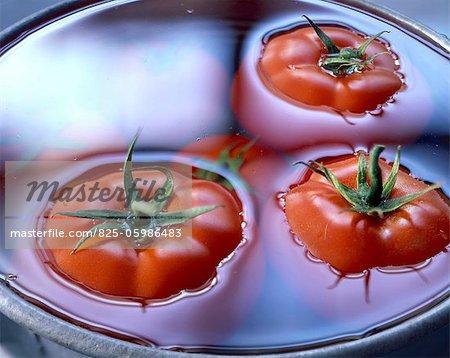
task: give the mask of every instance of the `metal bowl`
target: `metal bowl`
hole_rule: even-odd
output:
[[[102,357],[185,356],[189,353],[156,349],[143,346],[117,339],[76,326],[45,311],[25,300],[10,288],[7,283],[0,281],[0,312],[11,320],[42,338],[42,343],[52,341],[60,345],[55,356],[71,351],[73,356],[82,356],[74,352],[89,356]],[[328,345],[323,347],[289,352],[274,352],[265,356],[276,356],[281,355],[285,357],[376,356],[392,351],[422,337],[430,334],[443,327],[448,326],[450,307],[450,299],[447,297],[417,316],[404,318],[402,322],[386,328],[361,339]],[[361,0],[323,0],[369,13],[375,17],[386,20],[432,44],[446,56],[450,51],[450,40],[443,35],[437,33],[422,24],[388,8]],[[110,2],[115,0],[88,0],[81,2],[77,0],[68,0],[32,15],[19,22],[0,33],[0,44],[4,48],[39,28],[41,24],[59,18],[79,9],[100,3]],[[210,353],[203,356],[212,356]]]
[[[87,330],[69,323],[46,312],[23,299],[8,288],[5,284],[0,284],[0,311],[12,320],[31,330],[40,336],[47,338],[65,347],[89,356],[100,357],[140,357],[152,355],[162,357],[188,356],[188,353],[150,348],[120,340]],[[286,357],[333,357],[376,356],[399,348],[448,324],[450,308],[450,298],[442,302],[419,315],[406,320],[402,323],[362,339],[336,344],[314,349],[293,352],[268,354],[267,357],[280,355]]]

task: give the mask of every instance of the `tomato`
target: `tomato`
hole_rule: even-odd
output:
[[[315,162],[309,166],[315,171],[300,184],[286,194],[285,214],[291,228],[312,254],[345,273],[356,273],[374,267],[410,265],[419,263],[435,255],[445,249],[449,242],[449,215],[448,204],[438,192],[434,190],[437,186],[430,186],[399,169],[399,153],[393,165],[377,160],[384,147],[376,146],[371,153],[369,167],[369,179],[366,183],[366,168],[365,155],[338,160],[325,165]]]
[[[188,145],[181,150],[181,153],[186,153],[196,158],[203,158],[217,163],[232,171],[243,179],[244,183],[248,185],[249,189],[259,194],[268,193],[272,193],[270,185],[278,174],[278,170],[284,163],[283,159],[278,155],[269,147],[247,137],[242,135],[218,135],[214,136],[209,136]]]
[[[137,184],[137,188],[145,192],[146,184],[142,180],[155,181],[154,188],[165,188],[169,194],[164,205],[153,212],[148,212],[149,205],[160,205],[158,201],[154,201],[158,191],[154,193],[150,202],[138,201],[132,195],[127,193],[126,199],[119,196],[107,201],[87,200],[57,201],[50,213],[45,226],[46,230],[54,229],[66,233],[67,240],[62,248],[60,239],[46,239],[52,259],[57,268],[72,279],[91,289],[115,296],[132,297],[141,297],[149,299],[163,299],[177,294],[184,290],[193,290],[201,288],[214,276],[217,265],[234,251],[243,238],[239,203],[234,194],[219,184],[208,180],[186,178],[182,174],[174,172],[170,174],[167,169],[150,169],[134,171],[134,175],[141,179]],[[93,188],[95,184],[102,190],[109,190],[113,192],[118,188],[124,188],[128,192],[126,175],[132,176],[130,167],[126,165],[124,171],[106,174],[94,180],[82,182],[73,188],[76,193],[80,187]],[[146,224],[143,228],[178,229],[181,234],[151,239],[144,235],[133,236],[133,227],[137,222]],[[98,229],[91,238],[70,238],[70,232],[93,230]],[[177,213],[172,217],[165,218],[148,216],[148,225],[142,215],[164,215],[172,212]],[[113,210],[114,219],[100,223],[102,215],[109,213]],[[111,236],[105,239],[100,229],[109,230]],[[187,223],[192,224],[192,232],[188,228]],[[188,203],[193,208],[185,208]]]
[[[236,158],[244,148],[248,144],[253,140],[243,135],[216,135],[214,136],[209,136],[201,139],[188,145],[182,149],[182,152],[192,153],[200,157],[215,161],[219,159],[220,155],[226,151],[230,159]],[[242,175],[246,172],[250,171],[250,169],[246,169],[249,163],[265,155],[269,155],[274,154],[272,150],[266,146],[263,146],[256,141],[252,143],[248,149],[244,150],[243,157],[243,162],[239,169]]]
[[[325,105],[340,111],[346,111],[358,113],[376,109],[379,105],[383,104],[401,88],[402,82],[396,72],[399,68],[385,44],[375,40],[370,42],[365,50],[359,51],[353,50],[350,59],[341,54],[346,50],[356,49],[364,42],[365,38],[351,30],[339,27],[326,27],[325,42],[331,38],[332,42],[325,46],[312,27],[303,27],[274,37],[268,42],[263,52],[261,60],[261,69],[269,84],[289,97],[306,104],[316,106]],[[337,61],[332,63],[325,69],[327,60]],[[320,34],[324,34],[320,29],[316,27]],[[359,52],[361,56],[357,58]]]
[[[294,237],[286,220],[285,212],[280,209],[280,203],[274,200],[266,205],[262,211],[261,228],[261,240],[264,244],[267,258],[276,271],[278,279],[283,287],[289,287],[286,296],[293,294],[297,310],[319,316],[321,320],[341,328],[343,332],[361,332],[361,327],[371,327],[382,322],[389,322],[407,307],[419,308],[429,301],[430,292],[444,292],[448,287],[448,269],[450,262],[448,253],[443,252],[433,257],[432,262],[406,267],[398,267],[371,269],[364,272],[344,275],[323,262],[307,254],[308,250],[298,237]],[[282,189],[292,184],[292,178],[287,172]]]
[[[384,41],[374,40],[369,44],[361,61],[367,61],[370,57],[388,49],[389,54],[381,54],[365,65],[364,69],[346,67],[350,74],[336,75],[320,66],[328,53],[318,36],[311,27],[297,27],[289,29],[283,28],[277,33],[271,28],[256,30],[253,36],[249,36],[246,45],[247,50],[233,81],[231,93],[232,108],[243,129],[274,148],[289,152],[309,145],[339,143],[368,147],[378,142],[398,144],[411,142],[421,133],[431,117],[432,108],[431,90],[426,78],[408,55],[408,47],[397,40],[393,46],[399,54],[394,53]],[[367,36],[359,33],[349,27],[325,26],[326,33],[343,49],[354,48],[363,43]],[[266,41],[262,40],[265,30],[275,34]]]

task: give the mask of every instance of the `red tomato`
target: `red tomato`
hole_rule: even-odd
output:
[[[260,64],[263,75],[270,85],[293,99],[309,105],[317,106],[325,105],[340,111],[358,113],[376,109],[380,105],[384,103],[401,88],[402,82],[396,72],[399,68],[390,54],[380,55],[364,69],[347,75],[332,75],[318,65],[326,50],[324,46],[312,27],[304,27],[273,37],[268,43],[263,52]],[[348,29],[335,27],[324,27],[323,29],[339,48],[350,48],[355,49],[364,42],[365,38]],[[387,47],[375,39],[367,48],[364,59],[388,51]]]
[[[448,205],[437,191],[430,191],[406,203],[398,209],[385,213],[383,217],[371,216],[366,213],[353,211],[351,205],[331,183],[318,173],[312,173],[286,195],[285,213],[290,227],[312,254],[345,273],[354,273],[378,266],[395,266],[417,264],[441,252],[449,242],[449,214]],[[356,189],[358,166],[358,157],[351,157],[332,162],[326,165],[339,181],[351,188]],[[398,198],[425,190],[431,187],[400,169],[389,199]],[[383,161],[379,162],[384,183],[392,166]]]
[[[57,268],[82,285],[107,294],[128,297],[141,297],[151,299],[167,298],[184,290],[193,290],[204,286],[215,274],[215,270],[220,261],[230,255],[242,240],[240,205],[229,191],[220,185],[210,181],[193,179],[192,186],[183,184],[181,175],[174,173],[174,195],[170,200],[167,210],[174,211],[185,209],[182,198],[192,194],[192,206],[220,205],[215,209],[192,219],[192,234],[183,228],[183,239],[167,238],[160,240],[154,248],[131,248],[123,234],[118,238],[106,240],[97,236],[86,241],[77,252],[71,255],[71,250],[79,239],[69,239],[67,248],[61,248],[60,243],[47,239],[47,244],[50,248],[51,255]],[[97,201],[72,201],[66,202],[57,202],[51,211],[50,216],[46,223],[46,229],[59,229],[67,234],[72,230],[88,230],[97,223],[91,219],[67,217],[57,214],[61,212],[84,210],[124,210],[125,204],[123,200],[103,202]],[[96,180],[101,188],[108,188],[113,191],[117,188],[123,188],[123,172],[106,174]],[[155,188],[161,187],[166,177],[159,171],[148,169],[133,172],[135,176],[149,181],[156,180]],[[93,182],[85,182],[86,187],[92,187]]]
[[[284,160],[269,147],[258,142],[251,144],[252,139],[242,135],[217,135],[203,138],[200,140],[192,143],[182,149],[182,153],[187,153],[191,155],[195,158],[202,158],[218,162],[219,165],[230,166],[225,163],[220,162],[221,156],[226,152],[230,162],[238,160],[238,156],[242,152],[242,163],[238,166],[236,174],[242,177],[245,183],[249,185],[251,190],[254,190],[258,194],[263,194],[274,193],[270,185],[278,174],[277,168],[285,165]]]
[[[310,26],[276,33],[265,44],[260,40],[264,35],[250,37],[247,46],[250,50],[245,56],[233,82],[232,91],[232,107],[243,129],[275,148],[285,150],[293,150],[314,144],[335,143],[346,143],[356,146],[369,146],[377,142],[397,144],[410,141],[420,134],[431,116],[431,91],[423,75],[412,64],[406,53],[394,62],[392,53],[378,56],[362,70],[356,70],[347,76],[339,76],[321,68],[320,64],[328,52]],[[363,43],[367,36],[359,34],[349,28],[328,26],[324,30],[339,47],[349,46],[354,48]],[[386,50],[386,44],[376,40],[368,46],[364,60]],[[403,77],[408,90],[401,91],[402,82],[399,76]]]
[[[294,237],[286,221],[286,217],[278,202],[274,200],[266,204],[262,211],[261,228],[261,237],[268,260],[277,272],[277,276],[283,285],[287,285],[298,301],[300,310],[323,317],[324,322],[340,327],[343,332],[349,333],[360,332],[383,322],[390,322],[407,308],[416,308],[421,307],[439,292],[444,292],[448,287],[448,269],[450,262],[450,256],[444,252],[433,257],[431,263],[409,267],[396,267],[380,269],[371,269],[364,273],[341,275],[319,260],[310,256],[306,247],[298,238]],[[281,189],[290,185],[292,177],[287,173]]]

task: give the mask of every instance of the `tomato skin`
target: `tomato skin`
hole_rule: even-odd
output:
[[[182,183],[179,175],[174,174],[175,194],[168,206],[167,211],[180,210],[183,204],[179,198],[192,193],[192,206],[221,205],[218,208],[192,219],[192,236],[175,241],[177,239],[168,238],[155,248],[132,248],[124,236],[107,240],[94,237],[87,241],[88,249],[82,248],[72,255],[69,248],[59,248],[56,241],[46,240],[52,260],[58,269],[80,284],[97,291],[116,296],[155,299],[167,298],[187,289],[192,290],[200,288],[214,276],[216,267],[220,261],[233,252],[242,239],[242,233],[240,213],[240,205],[227,189],[214,182],[194,179],[191,187]],[[105,203],[97,201],[67,202],[57,202],[51,212],[46,224],[46,229],[55,229],[67,232],[71,230],[87,230],[96,224],[93,220],[62,217],[57,212],[91,209],[124,209],[124,202],[112,201]],[[122,187],[123,173],[111,173],[96,180],[101,188],[111,188]],[[157,180],[156,189],[162,184],[165,176],[154,170],[141,170],[134,172],[135,177]],[[68,247],[73,248],[79,239],[69,239]]]
[[[207,214],[201,215],[193,220],[192,235],[196,241],[200,242],[209,250],[209,254],[213,256],[216,260],[221,260],[235,249],[242,238],[242,234],[239,235],[239,240],[229,240],[235,236],[236,228],[241,228],[241,215],[240,217],[241,206],[231,200],[235,196],[227,190],[221,188],[223,192],[223,196],[226,196],[226,200],[222,199],[220,202],[228,205],[232,210],[219,207],[213,211],[218,211],[212,215]],[[196,180],[193,186],[193,205],[198,206],[217,205],[218,199],[216,192],[218,184],[207,180]]]
[[[152,249],[143,250],[138,253],[138,263],[135,269],[134,292],[133,296],[151,298],[165,298],[177,293],[183,289],[196,289],[207,283],[208,280],[213,277],[217,261],[213,260],[209,251],[204,245],[194,239],[189,248]],[[176,281],[174,289],[174,281]]]
[[[444,250],[449,241],[449,212],[448,205],[437,191],[432,191],[406,204],[392,213],[387,213],[384,218],[372,217],[351,211],[348,203],[327,180],[314,172],[307,180],[287,193],[285,210],[287,219],[292,229],[312,254],[345,273],[354,273],[378,266],[397,266],[418,264]],[[353,188],[356,186],[357,156],[331,163],[326,165],[341,182]],[[391,198],[399,197],[424,190],[428,185],[400,170]],[[381,160],[383,178],[385,181],[392,167]]]
[[[402,82],[395,72],[398,68],[390,54],[378,56],[371,66],[360,73],[356,73],[343,77],[333,76],[322,69],[318,64],[324,53],[324,47],[313,28],[308,27],[290,31],[270,39],[264,50],[260,63],[263,74],[271,85],[293,99],[309,105],[317,106],[326,105],[340,111],[348,111],[354,113],[360,113],[376,109],[378,105],[383,104],[402,87]],[[333,27],[324,27],[323,29],[339,48],[357,48],[365,39],[361,36],[348,29]],[[386,47],[379,41],[373,41],[366,50],[366,55],[370,56],[387,51]],[[294,70],[291,66],[296,66]]]

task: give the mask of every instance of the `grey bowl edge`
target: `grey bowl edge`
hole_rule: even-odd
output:
[[[10,289],[4,282],[0,280],[0,312],[12,320],[26,328],[65,347],[93,357],[140,357],[147,356],[168,357],[194,355],[196,354],[146,347],[114,338],[82,328],[57,317],[26,301]],[[390,328],[385,329],[365,338],[347,342],[334,344],[323,347],[292,352],[260,354],[261,357],[308,357],[353,356],[357,353],[361,356],[374,356],[391,351],[406,344],[410,341],[432,332],[448,324],[450,311],[450,299],[448,298],[423,313],[408,319]],[[387,7],[362,0],[321,0],[369,12],[377,17],[387,20],[414,34],[420,36],[440,49],[447,55],[450,51],[450,41],[446,36],[437,33],[423,24]],[[20,37],[41,20],[53,16],[57,17],[76,4],[81,9],[94,4],[111,2],[115,0],[88,0],[82,7],[79,0],[67,0],[33,14],[4,30],[0,34],[0,43],[3,47],[7,43]],[[212,354],[202,354],[202,357],[217,357]]]

